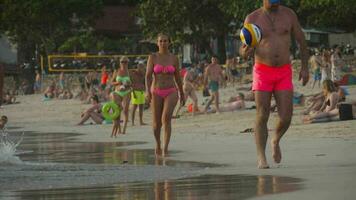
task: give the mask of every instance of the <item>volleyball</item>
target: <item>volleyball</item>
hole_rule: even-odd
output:
[[[240,36],[241,41],[246,45],[251,47],[255,47],[261,40],[262,38],[262,34],[259,27],[257,25],[249,23],[243,25],[245,26],[241,29]]]

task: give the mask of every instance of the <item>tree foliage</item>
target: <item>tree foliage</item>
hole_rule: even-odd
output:
[[[164,32],[168,34],[172,37],[173,41],[180,44],[189,43],[197,44],[211,53],[212,53],[209,44],[211,38],[223,39],[229,32],[233,32],[234,28],[230,26],[234,17],[226,12],[225,11],[225,1],[213,0],[204,0],[200,1],[182,0],[178,1],[172,0],[147,0],[140,3],[138,15],[141,19],[141,25],[144,34],[148,37],[153,38],[160,32]]]
[[[356,31],[356,22],[355,18],[356,14],[356,4],[355,0],[301,0],[299,6],[299,12],[307,14],[302,16],[305,17],[305,26],[324,28],[337,28],[342,30],[351,31]]]
[[[36,46],[41,49],[43,53],[54,49],[48,49],[50,48],[56,48],[68,38],[76,34],[76,31],[81,30],[85,30],[93,23],[95,18],[100,12],[102,4],[101,0],[48,0],[44,1],[40,0],[2,0],[0,5],[1,9],[0,18],[0,30],[4,33],[15,43],[22,45],[27,44],[28,48]]]

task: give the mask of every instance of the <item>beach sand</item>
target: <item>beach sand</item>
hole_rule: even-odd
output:
[[[267,147],[267,158],[272,169],[260,170],[256,168],[256,154],[253,133],[239,133],[247,128],[253,128],[255,119],[255,110],[238,111],[219,114],[200,115],[194,117],[185,115],[173,120],[173,133],[171,138],[170,149],[172,153],[169,158],[180,161],[190,161],[221,164],[223,167],[211,168],[206,168],[203,173],[210,174],[236,174],[285,176],[303,179],[303,188],[297,191],[269,196],[256,197],[256,199],[355,199],[356,195],[354,188],[356,184],[356,120],[311,124],[303,124],[301,114],[302,108],[296,106],[291,127],[281,141],[283,156],[281,164],[273,164],[270,151],[270,146]],[[83,142],[142,141],[147,143],[125,147],[127,149],[154,149],[154,141],[151,126],[131,126],[129,121],[127,133],[116,138],[110,138],[111,130],[111,125],[92,125],[76,126],[79,120],[80,113],[90,105],[81,104],[78,100],[58,100],[42,101],[41,95],[18,96],[19,104],[9,105],[4,106],[0,109],[1,115],[6,114],[9,120],[8,126],[20,127],[19,131],[33,131],[43,133],[82,133],[77,139]],[[310,86],[302,87],[299,82],[295,81],[295,90],[305,94],[311,94],[320,91],[317,87],[311,90]],[[222,102],[226,101],[231,94],[237,94],[236,89],[230,87],[221,90]],[[269,122],[269,128],[274,129],[274,123],[276,119],[276,113],[272,113]],[[356,87],[350,87],[350,99],[356,99]],[[144,112],[144,120],[151,123],[150,110]],[[202,103],[201,93],[198,100]]]

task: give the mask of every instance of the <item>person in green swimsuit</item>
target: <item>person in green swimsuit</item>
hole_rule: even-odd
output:
[[[114,76],[114,80],[112,80],[112,84],[115,88],[115,91],[111,94],[112,98],[112,99],[118,106],[123,108],[124,118],[123,130],[121,133],[120,122],[120,116],[115,120],[113,120],[113,135],[115,136],[118,134],[125,134],[129,115],[130,94],[132,90],[131,87],[131,80],[129,75],[128,66],[129,59],[125,56],[123,56],[120,60],[120,66],[118,70],[117,71],[116,76]]]
[[[215,109],[217,113],[220,113],[219,106],[219,83],[223,81],[224,81],[223,74],[221,67],[218,63],[218,59],[216,56],[212,56],[211,59],[211,64],[209,64],[205,70],[204,77],[204,84],[205,88],[208,88],[211,94],[211,98],[208,102],[205,107],[205,113],[207,113],[207,111],[210,105],[214,100],[215,102]]]

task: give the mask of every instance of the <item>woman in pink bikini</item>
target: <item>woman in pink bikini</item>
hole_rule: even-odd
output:
[[[159,34],[158,37],[157,43],[159,51],[150,55],[147,62],[146,79],[146,97],[148,104],[152,101],[151,105],[153,118],[153,130],[156,142],[155,152],[156,156],[168,156],[168,149],[171,133],[171,121],[174,110],[179,97],[181,105],[184,105],[184,96],[180,74],[178,58],[176,56],[169,52],[169,48],[170,41],[168,36],[164,34]],[[162,124],[164,127],[164,137],[163,152],[161,146],[161,130]]]

